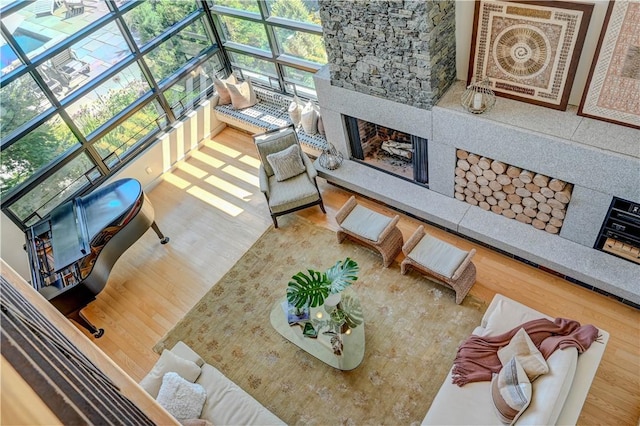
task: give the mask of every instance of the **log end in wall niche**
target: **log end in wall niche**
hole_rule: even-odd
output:
[[[457,149],[456,153],[457,159],[455,170],[455,190],[454,195],[456,199],[532,226],[537,229],[553,234],[559,234],[565,217],[568,204],[571,198],[573,185],[564,181],[463,150]]]

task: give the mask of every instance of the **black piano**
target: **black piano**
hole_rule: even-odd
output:
[[[136,179],[123,179],[114,182],[87,195],[73,199],[55,208],[48,217],[27,229],[26,234],[27,248],[33,287],[68,318],[88,329],[96,338],[101,337],[105,330],[96,327],[80,312],[104,288],[112,268],[119,257],[151,227],[164,245],[170,240],[162,234],[154,220],[154,209]]]

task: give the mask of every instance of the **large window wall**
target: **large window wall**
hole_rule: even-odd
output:
[[[63,201],[99,185],[153,142],[156,135],[194,108],[213,91],[213,78],[234,71],[239,78],[251,77],[253,81],[279,91],[315,98],[312,74],[327,62],[317,12],[317,0],[147,0],[19,1],[0,0],[0,58],[0,133],[1,143],[0,186],[3,212],[22,228],[37,222]]]
[[[248,76],[255,82],[285,92],[309,98],[315,98],[315,90],[312,75],[328,62],[322,34],[322,29],[318,13],[319,7],[317,0],[210,0],[215,24],[222,39],[222,43],[235,72],[243,76]]]

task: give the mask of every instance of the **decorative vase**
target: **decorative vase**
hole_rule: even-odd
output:
[[[324,304],[324,308],[326,312],[330,314],[330,313],[334,311],[340,302],[341,300],[341,294],[339,293],[334,293],[332,294],[331,294],[325,299]]]
[[[343,157],[342,153],[337,150],[333,144],[328,143],[328,147],[324,149],[320,156],[318,160],[320,165],[321,166],[329,170],[335,170],[341,165],[343,161]]]

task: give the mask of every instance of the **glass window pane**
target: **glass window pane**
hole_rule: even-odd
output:
[[[270,49],[264,25],[260,23],[253,22],[246,20],[224,16],[220,16],[222,24],[223,33],[225,40],[260,49],[270,52]]]
[[[164,117],[164,113],[157,101],[153,101],[128,118],[122,123],[108,133],[94,144],[95,147],[103,159],[108,159],[107,164],[110,168],[119,163],[121,159],[128,150],[134,147],[149,134],[158,130],[165,125]]]
[[[63,52],[39,66],[38,70],[49,87],[60,100],[100,75],[122,59],[131,54],[131,52],[115,22],[101,28]]]
[[[319,7],[318,0],[267,0],[267,3],[270,15],[273,16],[290,19],[296,21],[320,25],[321,23],[319,16]]]
[[[146,55],[145,59],[156,80],[160,81],[169,76],[190,60],[198,55],[204,50],[212,46],[212,44],[205,30],[201,20],[197,20],[191,25],[181,31]]]
[[[124,15],[124,19],[135,38],[137,44],[141,47],[145,44],[188,15],[197,9],[195,0],[184,0],[180,1],[172,0],[160,0],[158,1],[151,1],[139,2],[140,4]]]
[[[30,74],[26,74],[0,89],[0,137],[4,138],[13,131],[52,106],[47,99]]]
[[[82,6],[77,5],[78,2],[65,2],[49,0],[38,0],[10,15],[2,17],[2,22],[7,28],[30,59],[47,49],[55,46],[72,35],[109,13],[108,7],[104,1],[82,2]]]
[[[280,47],[284,53],[296,57],[323,65],[327,63],[327,56],[322,36],[305,32],[291,30],[282,28],[274,27],[274,31]]]
[[[232,66],[240,68],[244,71],[252,72],[251,77],[268,83],[267,75],[276,78],[277,78],[277,74],[275,64],[258,58],[233,52],[229,52]]]
[[[41,218],[45,216],[54,208],[70,196],[89,184],[91,180],[87,177],[92,171],[95,176],[96,172],[94,165],[91,161],[85,154],[81,154],[61,168],[40,184],[33,190],[26,194],[9,208],[19,219],[24,221],[35,211],[37,215],[27,222],[27,225],[31,225]]]
[[[180,117],[185,112],[193,108],[201,99],[205,98],[208,90],[213,84],[213,79],[217,73],[221,73],[224,67],[219,56],[216,54],[203,64],[197,68],[188,75],[180,80],[169,88],[164,93],[176,117]]]
[[[286,82],[292,83],[296,85],[296,89],[298,93],[308,97],[310,96],[315,97],[316,93],[315,89],[315,85],[313,79],[313,73],[308,72],[290,67],[286,66],[282,66]]]
[[[213,0],[213,6],[222,6],[240,10],[252,12],[259,13],[259,8],[256,0]]]
[[[137,63],[134,63],[94,90],[88,93],[68,108],[68,113],[85,136],[98,128],[130,105],[143,94],[150,90],[150,86],[142,77],[141,71]]]
[[[78,141],[64,122],[57,115],[41,125],[7,148],[2,150],[2,155],[0,163],[0,183],[2,195],[6,193],[18,185],[63,154],[70,148],[77,145]]]

